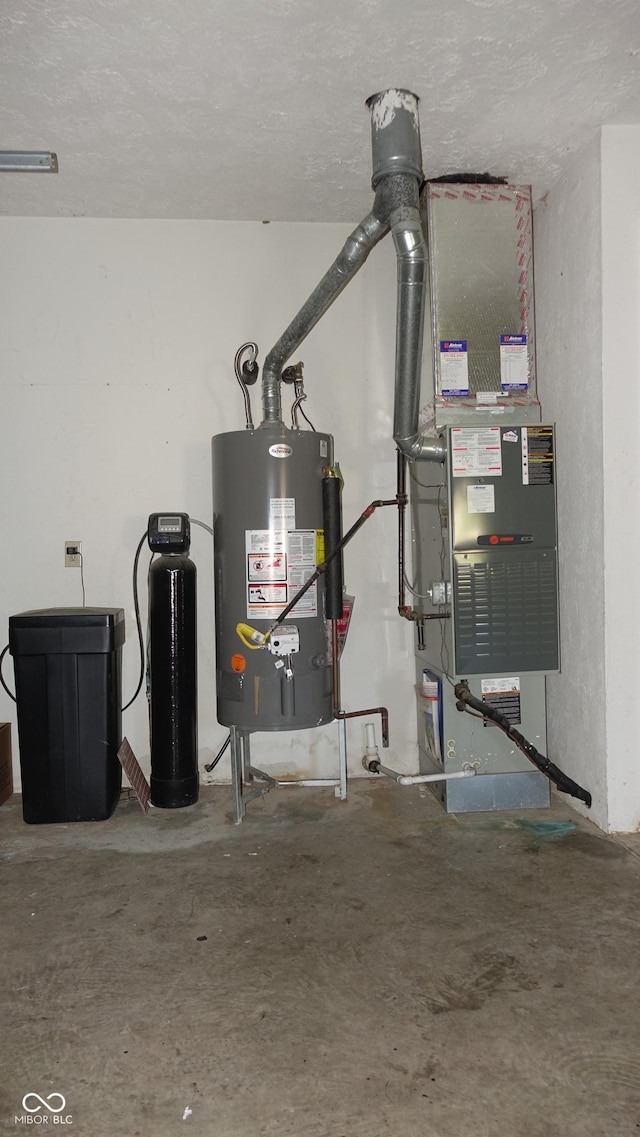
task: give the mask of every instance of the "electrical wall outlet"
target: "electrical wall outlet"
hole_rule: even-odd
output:
[[[82,542],[78,540],[65,540],[65,567],[81,567],[82,553]]]

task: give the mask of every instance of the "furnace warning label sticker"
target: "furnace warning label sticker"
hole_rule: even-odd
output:
[[[503,714],[508,721],[510,725],[516,725],[521,723],[520,677],[514,677],[481,680],[481,694],[482,700]],[[491,725],[490,720],[485,720],[485,725]]]
[[[502,453],[499,427],[488,427],[484,428],[451,428],[452,456],[452,477],[480,476],[485,475],[493,477],[502,475]]]
[[[491,513],[495,513],[495,489],[493,484],[472,484],[467,486],[467,506],[469,514]]]
[[[468,362],[467,341],[440,341],[440,383],[442,396],[449,396],[460,397],[469,395]]]
[[[298,590],[309,578],[316,569],[317,530],[270,529],[245,531],[247,617],[270,619],[277,619]],[[290,614],[297,619],[316,616],[318,609],[317,584],[313,583]]]
[[[521,431],[522,473],[522,481],[524,485],[549,485],[554,483],[554,441],[553,428],[549,426],[523,427]]]
[[[500,356],[501,390],[505,393],[512,391],[527,391],[529,363],[528,356],[528,338],[526,334],[511,335],[500,335]]]

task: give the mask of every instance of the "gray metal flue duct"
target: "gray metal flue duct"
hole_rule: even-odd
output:
[[[398,265],[394,422],[394,441],[401,452],[413,460],[445,461],[445,448],[440,441],[421,437],[418,427],[426,274],[426,250],[419,207],[419,190],[423,179],[417,96],[407,90],[393,88],[373,95],[367,101],[371,113],[374,204],[370,212],[350,235],[335,261],[267,356],[264,364],[262,381],[263,427],[281,423],[280,385],[282,369],[291,356],[364,263],[371,250],[390,229],[393,235]]]

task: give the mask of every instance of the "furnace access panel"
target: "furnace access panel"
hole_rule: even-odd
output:
[[[556,511],[555,504],[555,451],[552,425],[516,426],[449,427],[448,483],[450,510],[450,551],[452,574],[452,623],[455,674],[464,676],[528,671],[551,672],[559,667]]]

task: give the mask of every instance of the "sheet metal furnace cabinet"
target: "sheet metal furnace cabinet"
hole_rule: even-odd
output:
[[[428,622],[425,650],[416,652],[416,687],[420,772],[457,771],[467,762],[477,763],[477,777],[435,784],[435,791],[450,812],[544,806],[549,802],[548,782],[497,726],[458,711],[450,680],[467,679],[473,693],[501,710],[539,750],[546,754],[545,674],[559,668],[558,606],[554,428],[550,425],[496,422],[496,417],[472,424],[445,427],[448,455],[446,468],[412,466],[412,504],[416,593],[432,592],[452,618]]]

